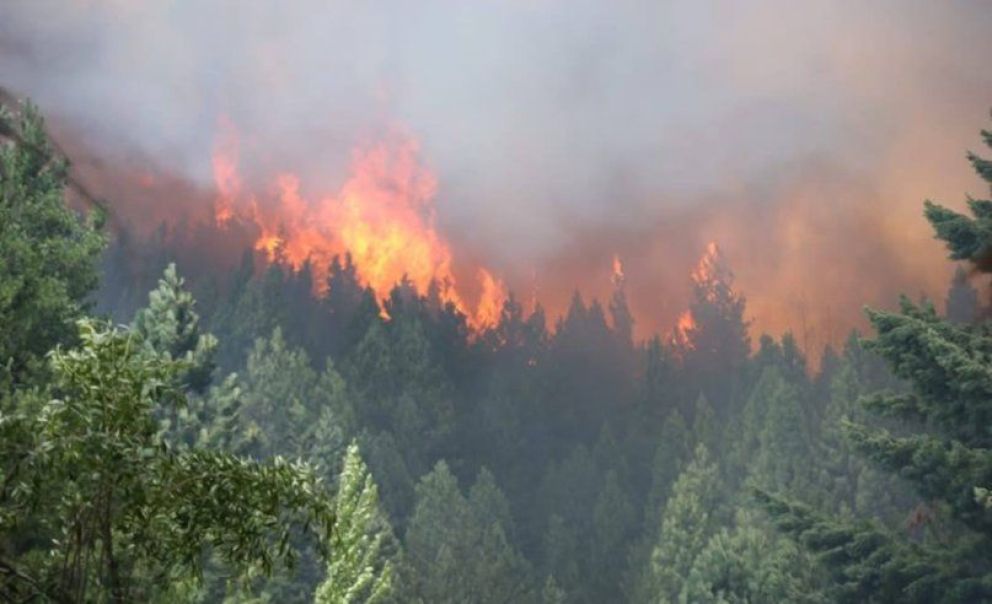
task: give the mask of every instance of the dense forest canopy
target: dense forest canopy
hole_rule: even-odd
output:
[[[0,182],[0,598],[13,602],[223,602],[974,602],[992,600],[992,402],[992,339],[983,295],[970,282],[990,267],[992,200],[970,199],[968,216],[927,201],[924,214],[961,268],[953,277],[942,317],[930,302],[904,299],[898,311],[867,310],[874,335],[852,333],[841,350],[824,349],[815,368],[794,336],[750,335],[744,298],[720,249],[711,247],[692,277],[692,303],[672,337],[635,340],[621,272],[607,304],[575,294],[567,312],[552,325],[539,305],[530,312],[510,293],[493,323],[480,329],[434,286],[422,294],[409,280],[397,282],[385,300],[361,281],[351,255],[334,258],[319,289],[307,264],[297,270],[248,250],[238,271],[186,280],[164,246],[135,257],[126,238],[108,231],[101,210],[81,214],[65,205],[66,161],[53,150],[36,109],[22,105],[3,109]],[[971,153],[975,172],[992,185],[992,163]]]

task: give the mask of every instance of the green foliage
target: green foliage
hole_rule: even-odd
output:
[[[985,576],[974,576],[974,571],[983,565],[985,546],[973,539],[961,540],[953,553],[939,547],[924,547],[869,521],[827,516],[807,506],[757,490],[754,495],[772,517],[776,525],[817,556],[830,575],[832,582],[827,591],[830,601],[855,603],[860,602],[954,603],[986,601],[992,593],[992,582]]]
[[[541,604],[564,604],[566,597],[564,592],[558,585],[554,577],[554,576],[549,575],[545,583],[541,593]]]
[[[315,601],[319,604],[381,603],[391,601],[395,594],[395,559],[397,545],[387,518],[379,507],[378,490],[359,453],[358,446],[352,443],[347,450],[335,497],[334,508],[337,520],[331,534],[332,555],[327,570],[327,577],[317,590]]]
[[[71,340],[75,333],[73,322],[86,310],[86,300],[97,284],[96,260],[105,242],[100,232],[101,215],[97,213],[83,219],[65,205],[63,197],[68,164],[53,154],[44,130],[42,120],[33,106],[28,105],[16,122],[8,115],[0,116],[0,125],[13,131],[18,142],[0,146],[0,296],[0,375],[7,371],[16,383],[22,383],[44,368],[44,356],[55,344]]]
[[[57,397],[4,417],[0,424],[16,431],[17,452],[5,451],[1,507],[4,534],[34,536],[0,553],[0,562],[13,580],[1,584],[5,597],[40,597],[63,601],[130,601],[148,598],[175,579],[200,575],[205,547],[241,572],[271,573],[278,562],[292,563],[295,554],[288,544],[294,531],[313,529],[319,537],[330,532],[334,514],[319,480],[306,464],[276,460],[265,464],[201,449],[173,450],[161,439],[154,416],[156,410],[185,403],[179,384],[188,367],[187,362],[149,353],[138,334],[84,320],[79,323],[81,347],[51,354]]]
[[[501,496],[479,495],[466,499],[460,492],[456,479],[443,461],[437,464],[432,472],[423,477],[417,487],[417,503],[407,529],[405,541],[408,565],[408,581],[414,595],[424,602],[492,602],[517,601],[528,595],[531,589],[528,570],[525,562],[510,544],[499,518],[504,507]],[[491,487],[484,484],[489,481],[481,475],[474,492],[491,491]]]
[[[148,306],[137,313],[133,325],[134,330],[149,348],[172,359],[182,359],[189,367],[184,381],[194,392],[202,392],[210,384],[215,366],[213,357],[217,346],[217,338],[200,332],[200,318],[195,309],[195,301],[191,293],[184,288],[184,281],[177,273],[175,264],[169,263],[155,290],[150,293]]]
[[[414,315],[406,315],[388,324],[374,323],[352,352],[346,364],[345,374],[355,399],[363,402],[356,410],[363,425],[379,430],[389,430],[406,457],[406,463],[415,475],[427,470],[437,450],[454,428],[454,406],[451,399],[451,387],[432,353],[422,322]]]
[[[974,489],[992,481],[992,431],[992,332],[987,324],[975,326],[957,325],[939,317],[930,303],[915,305],[902,298],[900,312],[866,311],[878,336],[867,347],[887,361],[894,375],[908,382],[909,392],[884,392],[864,399],[868,410],[900,423],[899,431],[849,421],[842,424],[845,436],[863,455],[907,481],[928,505],[919,507],[912,519],[914,529],[925,529],[930,535],[925,548],[881,527],[823,515],[802,506],[760,492],[758,496],[780,526],[821,557],[835,577],[837,598],[845,601],[970,602],[992,599],[992,513]],[[927,202],[925,212],[940,239],[945,241],[953,259],[970,260],[977,269],[987,272],[992,230],[992,202],[970,199],[971,218]],[[992,183],[988,162],[970,154],[971,161],[980,176]]]
[[[699,554],[720,522],[719,509],[720,488],[718,468],[711,462],[706,448],[700,445],[695,452],[694,458],[675,482],[672,492],[660,520],[661,526],[646,572],[643,586],[636,592],[644,601],[663,602],[677,602],[694,560]]]
[[[753,515],[742,511],[738,515],[735,527],[730,530],[723,528],[711,538],[693,562],[680,595],[681,601],[705,604],[711,603],[732,604],[775,602],[821,602],[814,576],[816,569],[794,544],[775,534],[771,528],[758,524]]]
[[[576,553],[578,546],[578,537],[575,530],[559,514],[552,514],[548,521],[548,525],[542,546],[543,552],[544,567],[550,575],[561,578],[565,585],[573,586],[580,583],[578,560]]]
[[[276,328],[270,337],[257,339],[248,357],[246,369],[239,381],[240,417],[244,438],[237,451],[260,456],[277,454],[310,457],[334,471],[342,457],[348,437],[353,431],[353,410],[346,384],[331,362],[327,361],[323,372],[314,371],[306,351],[290,346],[283,337],[281,329]]]

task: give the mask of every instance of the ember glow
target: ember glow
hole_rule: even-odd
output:
[[[363,284],[371,287],[383,301],[395,284],[407,279],[422,295],[436,282],[441,299],[465,314],[471,327],[479,328],[495,323],[507,291],[504,283],[484,266],[475,267],[474,301],[456,279],[452,249],[435,227],[434,199],[437,189],[437,179],[420,160],[418,143],[410,134],[395,129],[383,141],[353,151],[348,177],[339,190],[322,195],[304,196],[300,177],[288,171],[276,175],[267,191],[244,190],[238,170],[238,135],[231,122],[225,119],[221,123],[212,163],[217,194],[214,207],[216,223],[222,227],[236,219],[256,226],[259,233],[253,247],[266,254],[270,261],[283,262],[297,271],[309,261],[318,293],[326,286],[327,271],[334,257],[351,253]]]

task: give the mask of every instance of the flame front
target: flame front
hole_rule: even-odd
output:
[[[335,255],[352,254],[362,284],[370,286],[381,300],[385,299],[394,285],[406,278],[420,293],[426,293],[432,282],[437,282],[442,302],[451,303],[466,316],[470,325],[477,329],[493,324],[498,318],[506,292],[504,284],[483,266],[476,269],[478,301],[470,308],[456,282],[451,248],[436,229],[433,203],[437,188],[436,178],[419,162],[417,142],[408,135],[395,132],[377,145],[354,151],[347,180],[336,194],[314,199],[304,198],[299,177],[292,173],[281,174],[275,180],[275,203],[260,204],[255,197],[242,194],[241,180],[238,175],[237,136],[228,122],[221,122],[221,137],[215,148],[213,166],[218,195],[214,210],[218,224],[224,225],[235,216],[255,224],[260,231],[254,247],[266,253],[271,260],[285,263],[297,269],[310,261],[317,289],[325,287],[328,268]]]

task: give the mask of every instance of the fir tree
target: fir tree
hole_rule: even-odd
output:
[[[54,155],[44,130],[43,121],[33,106],[27,105],[17,119],[5,111],[0,112],[0,127],[13,133],[16,143],[0,145],[0,298],[0,385],[6,373],[16,384],[45,369],[43,356],[57,344],[72,341],[76,334],[74,323],[88,307],[87,298],[97,285],[97,258],[105,242],[101,234],[102,212],[96,212],[83,219],[65,205],[63,197],[67,176],[68,162]]]
[[[334,500],[335,524],[330,536],[333,553],[327,569],[327,576],[316,592],[315,602],[319,604],[379,603],[392,601],[396,595],[394,559],[397,547],[390,525],[379,505],[377,487],[360,456],[357,444],[353,443],[347,449]]]
[[[956,325],[939,317],[930,304],[914,305],[904,298],[899,312],[867,311],[877,336],[868,346],[888,362],[894,374],[912,386],[910,392],[879,394],[866,399],[867,408],[882,415],[903,420],[905,428],[899,432],[852,422],[845,424],[845,433],[856,449],[876,463],[906,479],[924,501],[934,502],[920,520],[943,533],[922,547],[882,528],[829,517],[765,493],[757,494],[784,529],[798,537],[803,544],[820,553],[837,580],[837,598],[851,601],[970,602],[992,600],[992,565],[988,553],[992,547],[992,516],[982,497],[976,497],[975,489],[992,480],[991,438],[988,428],[992,419],[992,332],[988,326]],[[971,261],[979,271],[989,271],[989,252],[992,248],[992,201],[969,199],[970,217],[927,202],[924,211],[939,237],[947,243],[952,259]],[[992,184],[992,164],[970,153],[969,158],[981,177]],[[992,133],[982,131],[986,142],[992,146]]]
[[[201,333],[199,315],[195,309],[195,301],[191,293],[185,289],[184,279],[178,275],[175,264],[170,262],[156,288],[148,295],[148,306],[137,313],[134,320],[133,327],[147,347],[172,359],[182,359],[190,367],[186,379],[189,387],[195,392],[203,392],[210,383],[215,365],[213,356],[218,342],[212,335]]]
[[[717,466],[710,462],[708,451],[704,446],[698,446],[694,458],[677,480],[661,518],[661,527],[645,574],[643,587],[637,593],[644,601],[661,602],[677,602],[695,559],[703,549],[720,521],[719,502],[719,479]]]
[[[432,472],[423,477],[417,487],[417,503],[407,529],[405,541],[409,564],[408,577],[414,594],[426,602],[493,602],[519,599],[530,593],[529,574],[524,561],[508,541],[504,530],[494,511],[475,507],[500,499],[492,496],[477,496],[472,503],[461,494],[456,479],[443,461],[437,464]],[[481,485],[477,492],[488,488]]]
[[[815,574],[816,569],[796,546],[774,532],[773,528],[759,524],[752,514],[740,512],[733,529],[724,528],[712,536],[693,562],[680,594],[680,601],[704,604],[740,604],[770,602],[826,602],[819,592]]]

